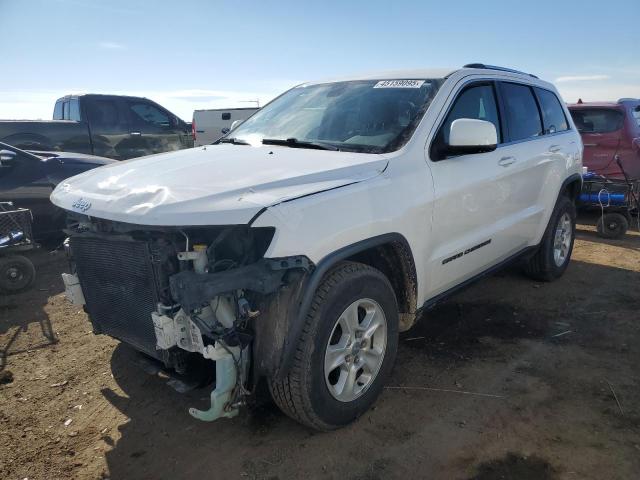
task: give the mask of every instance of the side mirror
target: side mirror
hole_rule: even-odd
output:
[[[9,150],[0,150],[0,168],[8,168],[12,167],[16,156],[16,152]]]
[[[487,121],[476,119],[462,118],[453,121],[450,127],[449,138],[449,142],[446,148],[448,155],[458,155],[489,152],[495,150],[498,142],[496,129],[493,123]]]

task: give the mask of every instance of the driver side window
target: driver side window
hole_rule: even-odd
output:
[[[471,85],[460,92],[455,100],[439,130],[432,145],[431,158],[435,161],[444,159],[450,156],[447,152],[447,147],[449,144],[449,136],[451,125],[455,120],[464,118],[487,121],[493,123],[497,133],[498,143],[503,143],[503,138],[495,93],[493,84],[489,83]]]
[[[441,139],[446,146],[449,141],[449,133],[451,125],[455,120],[463,118],[483,120],[493,123],[496,128],[499,143],[502,143],[502,138],[497,107],[493,86],[485,84],[470,87],[466,89],[457,97],[440,130]]]
[[[129,102],[129,105],[131,120],[133,127],[138,129],[146,127],[164,128],[168,128],[172,126],[171,118],[164,112],[149,103],[141,102]]]

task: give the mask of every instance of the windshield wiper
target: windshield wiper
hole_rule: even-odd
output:
[[[262,144],[267,145],[278,145],[287,146],[293,148],[307,148],[323,150],[328,150],[337,151],[340,149],[333,145],[320,142],[307,141],[299,140],[295,138],[279,139],[273,139],[265,138],[262,140]]]
[[[244,140],[238,139],[234,137],[224,137],[213,143],[230,143],[236,145],[249,145],[249,143]]]

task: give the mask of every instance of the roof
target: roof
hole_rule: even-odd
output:
[[[623,110],[629,106],[640,106],[640,99],[632,99],[628,98],[626,99],[622,99],[616,102],[611,101],[595,102],[583,102],[568,104],[568,108],[576,109],[585,108],[606,108],[619,110]]]
[[[344,81],[375,80],[408,79],[429,79],[444,78],[459,70],[452,68],[435,68],[431,69],[417,69],[401,70],[381,71],[357,74],[346,76],[326,79],[315,81],[305,82],[302,84],[306,85]]]
[[[82,93],[84,94],[72,94],[66,95],[57,99],[57,101],[85,97],[113,97],[133,99],[140,99],[142,98],[147,99],[146,97],[134,96],[129,95],[109,94]]]
[[[446,78],[455,73],[462,70],[495,74],[506,74],[526,77],[528,79],[540,80],[536,76],[528,73],[501,67],[481,64],[468,64],[461,68],[445,68],[415,69],[384,71],[373,72],[358,74],[335,78],[330,78],[316,81],[304,82],[303,85],[309,85],[344,81],[377,80],[408,79],[441,79]]]
[[[603,101],[605,102],[588,102],[574,103],[566,104],[570,108],[618,108],[622,106],[620,103],[611,101],[609,102]]]

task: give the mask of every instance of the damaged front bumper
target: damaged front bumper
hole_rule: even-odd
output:
[[[218,271],[211,268],[206,245],[196,244],[181,251],[175,250],[174,242],[139,240],[135,237],[88,234],[71,237],[71,254],[76,267],[76,274],[63,274],[66,295],[75,305],[84,305],[96,332],[113,336],[154,357],[180,373],[186,372],[184,359],[194,355],[215,362],[215,387],[211,393],[211,405],[207,410],[189,409],[189,413],[196,418],[206,421],[235,416],[249,390],[247,386],[252,372],[256,331],[262,328],[260,352],[275,350],[265,345],[264,337],[274,334],[277,342],[282,340],[282,327],[281,312],[273,311],[272,304],[287,303],[274,301],[286,287],[292,270],[305,273],[313,267],[306,257],[291,257],[279,259],[260,258],[250,263]],[[269,327],[257,325],[268,321]],[[258,311],[264,306],[265,313]]]

